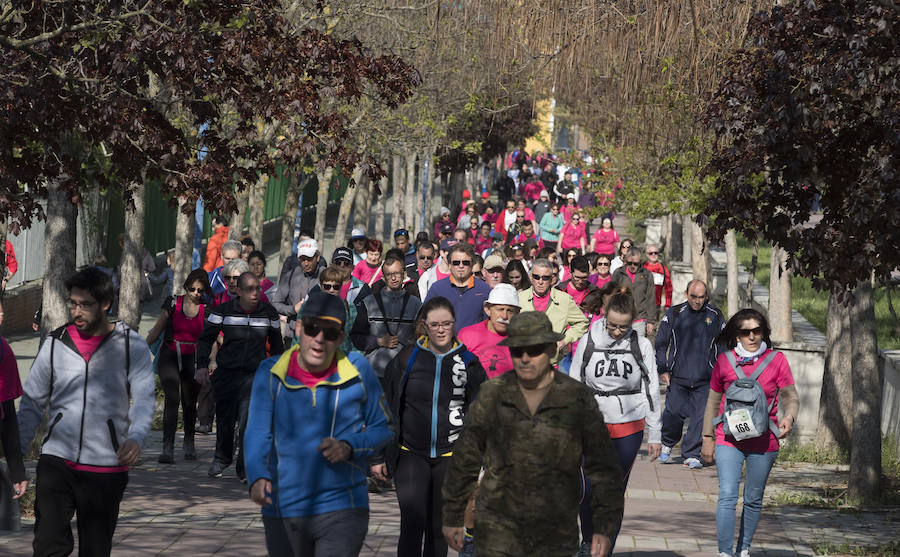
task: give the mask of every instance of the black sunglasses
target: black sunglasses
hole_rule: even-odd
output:
[[[533,280],[537,280],[550,281],[553,277],[553,275],[543,275],[533,274],[531,275]]]
[[[320,286],[323,291],[336,290],[334,291],[340,290],[341,286],[330,283],[320,283]]]
[[[738,336],[743,337],[749,337],[751,333],[755,336],[761,336],[763,331],[761,327],[757,327],[752,329],[738,329]]]
[[[453,260],[449,263],[453,266],[467,266],[465,267],[471,266],[473,262],[470,260]]]
[[[340,329],[333,327],[323,327],[316,323],[304,323],[303,326],[304,334],[312,338],[316,337],[321,331],[324,335],[324,339],[327,341],[334,341],[339,337],[342,331]]]
[[[511,356],[517,358],[527,353],[529,357],[536,357],[544,353],[547,345],[534,345],[530,346],[516,347],[510,346],[509,349]]]

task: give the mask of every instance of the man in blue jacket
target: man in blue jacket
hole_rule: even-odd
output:
[[[366,473],[369,458],[377,453],[393,437],[388,425],[390,416],[379,381],[365,358],[357,352],[346,354],[337,350],[344,337],[345,308],[341,298],[315,291],[309,295],[301,310],[297,344],[279,357],[268,358],[261,363],[254,378],[245,441],[245,460],[251,500],[261,505],[268,555],[357,555],[361,549],[368,527],[368,491]]]
[[[456,331],[483,320],[483,303],[488,299],[491,289],[482,279],[475,277],[473,273],[474,257],[474,251],[471,245],[467,243],[458,243],[450,248],[447,260],[450,270],[450,276],[435,282],[428,290],[427,295],[423,303],[433,298],[440,296],[447,298],[453,306],[456,316]]]
[[[691,280],[686,289],[687,301],[670,308],[662,319],[655,342],[657,366],[660,374],[660,382],[668,384],[665,407],[662,418],[662,451],[658,459],[663,463],[671,463],[671,448],[681,440],[684,465],[692,469],[703,467],[700,458],[702,422],[709,391],[711,372],[718,355],[718,349],[715,340],[725,325],[725,318],[721,311],[709,303],[706,284],[700,280]],[[684,419],[689,419],[689,424],[682,440]]]

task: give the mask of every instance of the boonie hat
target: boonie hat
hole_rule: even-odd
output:
[[[519,308],[521,307],[516,289],[510,284],[502,283],[497,285],[492,289],[487,301],[485,302],[494,305],[507,305]]]
[[[317,253],[318,249],[317,243],[315,239],[307,239],[298,243],[297,254],[298,256],[313,257]]]
[[[343,300],[339,297],[321,292],[315,292],[310,294],[302,306],[300,315],[301,319],[306,318],[314,318],[332,321],[338,323],[342,328],[346,319],[346,311]]]
[[[366,234],[364,230],[360,228],[355,228],[351,230],[351,235],[350,240],[362,239],[366,239]]]
[[[496,344],[503,346],[530,346],[544,344],[555,344],[565,336],[553,331],[551,322],[545,313],[534,311],[527,311],[514,315],[507,326],[507,337]]]
[[[338,247],[333,252],[331,261],[335,262],[342,259],[352,263],[353,261],[353,251],[346,247]]]
[[[499,255],[493,254],[484,259],[483,269],[488,270],[493,269],[499,267],[504,269],[503,260]]]

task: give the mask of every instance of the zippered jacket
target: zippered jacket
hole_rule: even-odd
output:
[[[262,301],[258,302],[256,309],[250,313],[244,311],[234,299],[214,308],[206,319],[203,331],[198,340],[197,368],[208,368],[210,360],[210,352],[213,344],[221,332],[224,337],[216,357],[218,369],[225,370],[236,370],[252,374],[266,356],[266,346],[267,340],[272,354],[281,354],[284,349],[279,316],[272,305]]]
[[[357,318],[350,333],[354,346],[364,354],[379,377],[383,376],[385,368],[391,360],[402,348],[415,342],[415,318],[422,304],[419,299],[403,289],[395,292],[386,288],[368,296],[359,305]],[[399,337],[398,347],[393,348],[378,346],[378,339],[390,333]],[[377,299],[381,300],[382,305],[380,307]],[[386,315],[381,311],[382,306]]]
[[[337,370],[312,389],[288,375],[290,360],[300,348],[296,345],[282,355],[264,360],[255,374],[244,441],[245,466],[249,485],[262,478],[272,481],[272,504],[262,506],[262,515],[273,517],[306,517],[351,508],[368,508],[368,491],[367,482],[368,460],[393,437],[388,424],[390,417],[380,384],[371,367],[361,354],[336,352]],[[330,464],[317,449],[323,438],[332,437],[350,444],[352,451],[350,460]]]
[[[714,340],[724,328],[726,320],[721,311],[709,303],[705,303],[699,311],[693,311],[686,301],[670,308],[661,321],[654,344],[658,371],[672,374],[671,380],[682,385],[692,387],[709,383],[713,367],[719,354],[719,347]]]
[[[103,339],[88,361],[84,360],[64,326],[52,332],[40,348],[25,384],[19,412],[19,428],[23,449],[27,449],[43,416],[45,407],[49,404],[50,421],[42,443],[41,452],[82,464],[97,466],[118,466],[117,445],[130,438],[142,446],[151,427],[154,409],[154,382],[150,352],[145,341],[137,332],[118,322],[112,332]]]
[[[396,460],[399,455],[398,447],[428,458],[435,458],[449,455],[461,430],[469,406],[476,397],[480,387],[488,378],[478,358],[462,344],[454,340],[454,347],[444,354],[436,354],[427,348],[426,337],[421,337],[416,343],[401,350],[388,365],[382,380],[387,402],[393,415],[398,445],[390,447],[386,452],[385,459],[392,470],[396,468]]]

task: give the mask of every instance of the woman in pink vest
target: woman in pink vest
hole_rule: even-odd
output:
[[[210,289],[206,272],[202,269],[194,269],[186,278],[183,284],[185,295],[169,297],[164,301],[159,318],[147,338],[148,344],[155,342],[160,335],[164,333],[164,341],[157,358],[157,365],[160,382],[164,392],[163,428],[163,447],[159,459],[160,463],[174,464],[174,440],[177,423],[179,402],[182,406],[184,429],[184,460],[197,460],[194,444],[195,425],[197,410],[197,401],[200,385],[194,380],[195,368],[195,354],[199,337],[203,329],[206,306],[203,302],[204,296]]]

